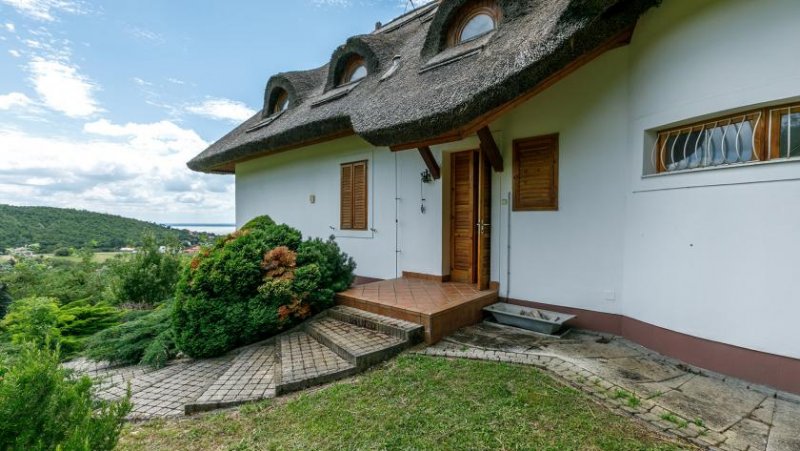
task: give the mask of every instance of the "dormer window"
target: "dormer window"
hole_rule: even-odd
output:
[[[495,30],[501,18],[501,11],[498,5],[493,1],[478,1],[467,5],[457,16],[453,22],[448,37],[448,46],[452,47],[464,43],[477,39]]]
[[[280,88],[277,96],[276,101],[273,108],[273,113],[279,113],[287,110],[289,106],[289,99],[288,92]]]
[[[338,85],[342,85],[355,82],[364,78],[368,75],[366,64],[364,58],[358,55],[353,55],[348,60],[340,78]]]

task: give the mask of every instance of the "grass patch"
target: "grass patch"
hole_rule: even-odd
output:
[[[304,393],[290,399],[281,399],[245,406],[239,409],[182,420],[162,420],[126,426],[119,448],[133,450],[168,449],[172,451],[191,449],[492,449],[498,448],[556,450],[678,450],[678,446],[663,439],[636,423],[616,415],[591,401],[581,392],[561,384],[534,368],[502,363],[405,355],[348,383],[339,383],[318,391]]]
[[[634,394],[623,390],[617,389],[614,395],[614,399],[625,399],[626,403],[629,407],[634,408],[638,407],[641,403],[641,399]]]
[[[688,426],[688,423],[684,420],[683,420],[671,413],[666,413],[661,415],[661,419],[662,419],[669,422],[674,424],[679,428],[684,428]]]

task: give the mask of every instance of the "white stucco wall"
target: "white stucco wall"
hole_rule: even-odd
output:
[[[763,3],[744,0],[688,1],[672,0],[646,14],[640,21],[630,47],[630,115],[629,158],[632,162],[626,221],[623,302],[622,309],[626,315],[673,330],[753,349],[800,358],[800,335],[797,328],[800,305],[800,162],[783,162],[642,178],[643,144],[647,130],[739,108],[790,101],[800,96],[800,58],[796,58],[800,34],[800,2],[793,0],[771,0]]]
[[[327,237],[333,234],[342,248],[356,259],[359,265],[357,274],[368,277],[391,278],[405,270],[442,275],[442,258],[440,248],[440,234],[431,232],[441,230],[441,180],[423,186],[427,211],[423,215],[420,210],[420,174],[426,167],[417,152],[393,153],[384,148],[375,148],[355,136],[237,164],[236,170],[236,216],[237,228],[257,215],[268,214],[278,222],[286,223],[301,230],[305,237]],[[339,231],[339,194],[340,163],[368,160],[369,205],[370,231]],[[395,200],[396,196],[398,209],[397,244],[400,251],[395,266]],[[315,204],[310,202],[310,195],[315,196]],[[395,194],[395,179],[398,190]]]
[[[640,19],[631,45],[608,52],[491,125],[505,159],[506,170],[493,178],[492,279],[500,282],[503,296],[624,315],[685,334],[800,359],[800,337],[795,328],[800,308],[800,162],[782,162],[643,178],[643,162],[652,130],[729,111],[800,98],[800,59],[794,56],[794,43],[800,42],[800,2],[793,0],[750,1],[746,0],[669,0]],[[337,235],[340,245],[359,261],[358,275],[386,278],[408,271],[438,275],[447,273],[447,222],[442,205],[448,200],[448,177],[423,187],[427,212],[421,215],[419,174],[425,167],[417,151],[394,153],[351,137],[236,165],[237,225],[263,213],[298,227],[308,236]],[[510,280],[507,276],[509,205],[503,204],[512,186],[511,156],[513,139],[559,132],[559,212],[512,212],[511,221]],[[339,162],[370,159],[370,225],[375,232],[342,232],[329,229],[338,226]],[[446,152],[477,148],[477,140],[432,147],[441,164]],[[398,263],[395,267],[395,196],[398,204]]]

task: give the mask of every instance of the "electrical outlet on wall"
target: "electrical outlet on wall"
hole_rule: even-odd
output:
[[[614,290],[606,290],[602,293],[604,294],[604,298],[606,301],[610,301],[612,302],[616,300],[616,294]]]

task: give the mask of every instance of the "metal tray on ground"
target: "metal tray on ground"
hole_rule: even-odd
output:
[[[562,328],[565,322],[575,318],[575,315],[566,314],[562,313],[504,303],[496,303],[482,309],[492,314],[496,321],[503,324],[521,328],[549,335],[555,335],[558,330]]]

